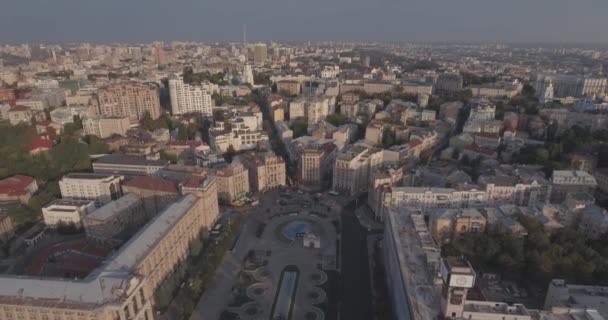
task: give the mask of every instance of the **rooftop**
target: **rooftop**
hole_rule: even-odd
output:
[[[160,191],[172,193],[179,193],[177,184],[172,181],[160,178],[149,177],[145,176],[139,176],[134,178],[123,184],[123,186],[128,187],[150,190],[156,191]]]
[[[7,194],[13,196],[25,194],[25,188],[34,182],[34,178],[28,176],[20,175],[16,175],[11,177],[0,180],[0,194]]]
[[[112,154],[113,155],[108,155],[101,158],[94,162],[93,164],[111,164],[122,165],[145,166],[165,166],[170,162],[159,160],[148,160],[144,158],[140,157]]]
[[[136,203],[141,201],[139,197],[131,193],[128,193],[122,197],[103,206],[89,214],[84,218],[86,219],[103,221],[107,220],[113,216],[121,213]]]

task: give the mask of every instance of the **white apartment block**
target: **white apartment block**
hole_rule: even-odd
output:
[[[73,173],[64,176],[59,182],[60,191],[63,198],[82,200],[93,200],[98,208],[110,202],[119,198],[122,194],[120,184],[123,179],[123,176],[118,176],[102,174],[80,173]]]
[[[100,116],[96,117],[90,117],[86,118],[82,121],[84,133],[88,135],[93,135],[97,136],[101,138],[107,138],[113,135],[118,135],[125,136],[130,127],[130,120],[128,116],[106,116],[108,117]]]
[[[368,190],[370,175],[371,171],[384,165],[396,165],[399,161],[399,154],[393,151],[376,148],[370,148],[363,145],[353,145],[353,146],[337,155],[334,165],[332,190],[337,191],[341,191],[352,196],[359,192],[365,192]]]
[[[199,112],[206,116],[211,116],[213,105],[211,95],[207,90],[200,86],[185,84],[183,79],[174,79],[169,79],[169,89],[172,114],[177,115]]]
[[[73,224],[77,227],[82,227],[82,218],[95,210],[95,202],[90,200],[80,200],[58,199],[41,208],[44,220],[46,226],[53,228],[60,224]]]

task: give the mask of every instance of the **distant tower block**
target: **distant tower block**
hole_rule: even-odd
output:
[[[552,81],[549,81],[549,83],[546,87],[542,95],[541,99],[541,103],[544,104],[551,102],[554,100],[554,88],[552,84]]]
[[[428,105],[430,96],[427,94],[418,94],[418,98],[417,96],[418,101],[418,105],[422,108],[426,108]]]
[[[251,65],[248,63],[246,63],[243,70],[242,78],[242,82],[251,84],[252,86],[255,85],[254,80],[254,78]]]

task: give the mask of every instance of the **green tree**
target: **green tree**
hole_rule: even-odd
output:
[[[331,114],[326,117],[326,121],[330,123],[335,126],[340,126],[349,122],[348,118],[344,115],[339,113],[333,113],[335,114]]]
[[[303,136],[307,134],[308,125],[306,119],[303,117],[299,117],[295,119],[294,119],[291,124],[291,130],[293,130],[294,139]]]
[[[88,145],[88,150],[89,154],[105,154],[109,152],[107,144],[100,138],[96,136],[92,135],[87,135],[84,139],[85,141]]]
[[[226,152],[225,152],[223,156],[227,162],[231,163],[233,159],[233,158],[236,154],[236,151],[233,145],[229,145]]]

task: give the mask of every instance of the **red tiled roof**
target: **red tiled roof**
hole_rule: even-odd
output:
[[[34,178],[28,176],[20,175],[17,175],[1,180],[0,181],[0,194],[6,194],[10,196],[16,196],[26,194],[25,190],[34,180]]]
[[[178,193],[177,185],[173,182],[165,179],[140,176],[141,177],[136,177],[129,181],[124,184],[124,186],[142,189],[160,191],[174,193]]]
[[[38,149],[44,149],[48,150],[52,148],[53,146],[53,142],[45,139],[36,139],[31,142],[29,149],[30,151]]]
[[[466,150],[477,153],[486,155],[491,157],[495,157],[496,155],[496,151],[494,150],[483,148],[480,147],[474,144],[472,144],[465,147]]]
[[[21,105],[18,105],[13,107],[8,111],[25,111],[30,109],[29,107]]]
[[[194,148],[195,148],[200,146],[204,144],[200,141],[192,140],[185,141],[177,140],[172,140],[167,143],[168,146],[180,146]]]
[[[202,185],[202,184],[206,178],[206,175],[191,175],[188,179],[184,184],[183,186],[187,188],[196,188]]]

